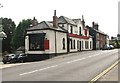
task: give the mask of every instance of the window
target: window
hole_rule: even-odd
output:
[[[79,27],[79,35],[81,36],[82,35],[81,32],[81,27]]]
[[[87,29],[85,29],[85,36],[87,36]]]
[[[70,30],[71,35],[73,32],[73,27],[71,25]]]
[[[89,47],[89,42],[87,41],[85,41],[85,49],[88,49]]]
[[[70,39],[71,49],[73,49],[73,45],[72,42],[73,44],[72,39]]]
[[[63,38],[63,49],[65,49],[65,38]]]
[[[74,41],[74,50],[75,48],[75,39]]]
[[[33,50],[31,51],[36,50],[44,50],[44,43],[45,33],[41,33],[37,34],[30,34],[29,37],[29,50]]]
[[[90,40],[90,50],[92,47],[92,42]]]
[[[79,49],[80,43],[78,39],[77,42],[77,49]]]
[[[82,50],[83,48],[84,42],[82,40],[82,45],[81,43],[82,46]]]

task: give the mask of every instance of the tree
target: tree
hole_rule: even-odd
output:
[[[7,36],[7,38],[3,39],[2,48],[3,53],[4,51],[11,52],[12,46],[11,48],[11,43],[10,43],[12,39],[13,34],[16,27],[15,22],[14,24],[14,20],[13,22],[11,18],[0,18],[1,21],[2,19],[2,26],[3,30]]]
[[[25,30],[29,28],[32,23],[32,20],[30,19],[26,19],[28,20],[23,20],[20,22],[19,23],[16,29],[15,28],[15,32],[12,39],[12,43],[11,41],[13,47],[15,48],[13,49],[16,49],[20,47],[20,46],[24,46],[25,40]]]

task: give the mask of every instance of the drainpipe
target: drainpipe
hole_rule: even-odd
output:
[[[55,56],[57,56],[57,45],[56,34],[56,30],[55,32]]]

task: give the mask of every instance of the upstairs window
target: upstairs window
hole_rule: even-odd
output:
[[[87,29],[85,29],[85,36],[87,36]]]
[[[81,32],[81,27],[79,27],[79,35],[81,36],[82,35]]]
[[[73,34],[73,28],[74,27],[70,26],[70,33]]]

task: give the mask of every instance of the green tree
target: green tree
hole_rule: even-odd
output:
[[[3,30],[7,36],[4,40],[3,38],[2,49],[3,53],[4,51],[11,52],[12,48],[11,45],[10,41],[11,42],[14,31],[16,27],[15,22],[14,24],[14,20],[13,22],[11,18],[0,18],[1,21],[2,19],[2,26]]]
[[[12,39],[12,42],[11,42],[14,48],[15,49],[16,49],[21,46],[24,46],[25,40],[25,33],[26,29],[28,29],[32,23],[32,20],[30,19],[26,19],[28,20],[23,20],[20,22],[19,23],[16,29],[15,28],[15,32]]]

